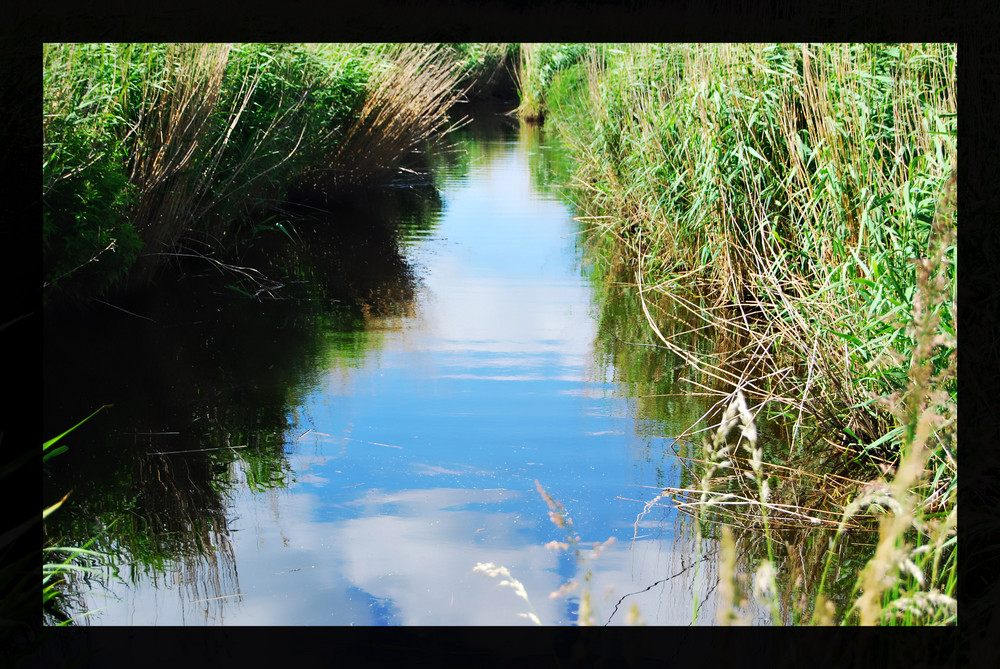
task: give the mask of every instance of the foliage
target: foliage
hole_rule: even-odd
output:
[[[501,43],[452,43],[444,46],[454,51],[457,64],[461,74],[459,87],[465,90],[467,100],[472,101],[495,96],[505,96],[509,87],[510,71],[517,58],[519,49],[517,44]]]
[[[448,111],[463,94],[461,83],[463,72],[455,50],[444,45],[428,44],[397,45],[385,53],[385,58],[377,62],[368,84],[365,99],[352,123],[346,129],[341,142],[325,147],[322,155],[305,174],[304,180],[311,188],[323,191],[339,191],[371,187],[371,183],[390,183],[401,174],[413,174],[413,162],[421,157],[425,144],[448,131]]]
[[[31,628],[25,621],[37,613],[38,584],[30,578],[37,577],[37,553],[17,559],[11,559],[9,552],[18,540],[41,520],[46,519],[62,505],[70,494],[66,493],[58,502],[44,509],[41,515],[22,522],[0,536],[0,549],[5,562],[0,570],[0,581],[4,594],[0,608],[2,615],[4,644],[9,643],[12,636]],[[88,557],[98,560],[105,559],[102,554],[89,550],[87,544],[82,547],[68,546],[48,546],[43,549],[42,582],[41,594],[46,620],[55,620],[60,624],[66,624],[71,620],[62,609],[63,592],[60,587],[73,573],[86,573],[93,568],[80,562]],[[61,434],[44,442],[42,446],[42,463],[66,451],[66,445],[55,446],[60,440],[106,407],[102,406],[78,423]],[[13,475],[26,465],[38,452],[26,454],[3,467],[0,477]],[[22,630],[15,626],[15,622],[22,622]]]
[[[542,121],[549,110],[546,95],[556,73],[569,67],[582,58],[586,51],[586,45],[579,43],[533,43],[520,45],[520,62],[518,70],[518,87],[520,98],[520,104],[516,112],[527,121]]]
[[[955,432],[956,293],[954,179],[957,152],[954,44],[674,45],[590,46],[579,63],[554,75],[545,92],[548,118],[576,157],[576,198],[597,231],[616,242],[617,262],[631,269],[646,321],[659,340],[701,374],[692,382],[728,403],[738,389],[769,420],[785,427],[790,450],[783,465],[796,473],[768,485],[774,505],[799,492],[801,479],[825,474],[826,500],[820,522],[829,525],[840,501],[847,507],[865,480],[895,476],[915,497],[913,522],[902,519],[884,532],[871,565],[905,564],[885,557],[930,521],[946,528],[957,480]],[[649,297],[656,293],[672,295],[716,340],[711,351],[678,343],[660,332],[670,322]],[[935,539],[931,553],[918,541],[916,550],[935,555],[934,586],[943,598],[953,594],[954,562],[939,550],[944,544]],[[865,585],[914,611],[928,602],[904,586],[881,586]],[[861,622],[887,622],[876,593],[857,606]],[[901,474],[908,462],[921,471]],[[775,564],[768,538],[768,563]]]
[[[138,255],[141,244],[135,229],[123,216],[134,198],[134,191],[128,186],[124,149],[119,140],[122,122],[125,86],[120,77],[121,64],[114,45],[94,44],[90,45],[45,45],[43,77],[44,104],[43,119],[43,221],[42,230],[43,268],[46,286],[52,285],[86,265],[96,292],[102,292],[121,276]],[[104,260],[102,266],[91,265],[96,260]]]
[[[241,238],[261,232],[260,223],[241,224],[248,219],[268,220],[294,194],[381,185],[394,179],[426,141],[445,129],[445,113],[470,83],[460,83],[496,67],[510,50],[505,45],[261,44],[45,44],[43,76],[43,284],[47,302],[52,294],[88,299],[120,288],[144,286],[169,258],[231,252]]]

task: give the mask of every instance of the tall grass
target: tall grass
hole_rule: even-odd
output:
[[[802,481],[832,473],[842,477],[820,485],[823,510],[804,514],[829,528],[858,495],[865,479],[897,481],[898,523],[884,529],[873,563],[885,570],[904,540],[927,547],[911,535],[932,521],[949,528],[957,482],[955,415],[956,293],[954,179],[957,151],[956,48],[945,44],[656,45],[592,46],[583,60],[555,74],[547,91],[548,123],[556,127],[575,156],[578,200],[598,232],[616,241],[621,261],[631,267],[644,317],[659,339],[688,362],[697,389],[714,393],[723,407],[740,391],[758,416],[783,425],[789,438],[780,476],[765,488],[756,468],[746,470],[759,485],[742,496],[757,500],[761,528],[783,516],[779,503],[798,504]],[[651,298],[656,292],[670,295],[722,343],[709,353],[676,344]],[[904,602],[907,586],[891,586],[870,568],[863,585],[864,599],[842,619],[887,622],[878,611],[884,597]],[[955,575],[953,550],[925,549],[936,556],[933,587],[946,594]],[[776,558],[769,538],[768,562]]]
[[[516,70],[517,84],[520,101],[516,111],[518,116],[528,122],[533,123],[543,122],[548,109],[546,96],[556,74],[579,60],[585,54],[585,44],[524,43],[520,44],[518,65]]]
[[[80,270],[97,277],[74,276],[75,282],[99,293],[122,280],[140,255],[147,260],[130,278],[133,283],[143,284],[184,236],[194,232],[216,235],[262,196],[274,195],[272,185],[287,182],[301,165],[292,160],[303,147],[323,139],[321,112],[305,109],[309,94],[329,84],[329,68],[293,46],[209,44],[46,44],[44,69],[43,240],[47,287]]]
[[[139,288],[147,283],[169,257],[223,254],[256,226],[244,224],[252,215],[265,220],[295,191],[378,185],[394,177],[403,164],[443,127],[447,110],[463,93],[459,83],[479,66],[456,49],[438,45],[170,44],[45,44],[43,52],[43,249],[46,296],[54,290],[87,298],[129,284]]]
[[[356,119],[348,127],[342,139],[307,176],[317,188],[324,189],[357,187],[393,173],[409,159],[420,153],[427,141],[446,128],[449,110],[465,93],[459,85],[465,75],[456,51],[443,45],[401,45],[387,53],[387,58],[378,64],[370,79],[366,97]]]
[[[39,634],[35,624],[41,621],[38,615],[39,596],[42,600],[44,621],[68,625],[73,619],[66,611],[65,600],[68,596],[65,584],[75,575],[93,572],[95,568],[87,562],[104,562],[108,556],[89,549],[89,542],[83,546],[47,545],[42,550],[41,585],[39,589],[38,550],[37,544],[28,555],[17,555],[15,551],[19,541],[40,521],[44,522],[64,504],[71,492],[67,492],[60,500],[43,509],[40,516],[36,514],[0,535],[0,552],[3,556],[3,562],[0,566],[0,586],[4,595],[0,600],[0,636],[7,659],[21,663],[42,641],[44,636]],[[74,426],[42,444],[42,463],[67,451],[67,445],[56,445],[66,436],[106,407],[102,406]],[[6,463],[0,469],[0,479],[12,477],[23,473],[23,468],[39,455],[34,450]]]
[[[829,431],[874,441],[889,426],[888,414],[870,406],[868,392],[884,393],[902,388],[906,371],[886,350],[902,354],[910,342],[896,326],[908,320],[915,275],[910,258],[926,254],[935,201],[952,168],[955,149],[954,48],[943,45],[881,47],[877,45],[814,47],[753,46],[663,47],[642,44],[615,55],[608,49],[593,51],[587,65],[570,74],[582,88],[565,104],[585,107],[565,111],[563,127],[580,157],[578,177],[591,207],[604,214],[603,228],[619,239],[650,290],[676,291],[695,288],[712,298],[712,306],[731,307],[720,320],[719,309],[698,309],[703,319],[747,334],[750,350],[766,351],[775,363],[758,369],[762,377],[796,360],[805,363],[788,381],[801,389],[809,379],[809,392],[801,406]],[[954,315],[946,310],[941,322],[951,328]],[[752,387],[748,392],[764,397],[770,391]]]

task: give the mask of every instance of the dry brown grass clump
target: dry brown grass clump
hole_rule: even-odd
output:
[[[326,158],[322,167],[310,171],[306,180],[319,190],[339,190],[383,183],[401,172],[413,171],[405,165],[421,153],[427,141],[446,130],[449,109],[465,94],[460,85],[463,73],[457,61],[455,52],[436,44],[404,44],[391,53],[369,81],[367,96],[358,117]]]

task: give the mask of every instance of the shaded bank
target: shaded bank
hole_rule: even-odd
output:
[[[107,557],[94,563],[133,584],[140,577],[161,579],[176,568],[191,600],[216,597],[239,590],[226,514],[231,487],[240,485],[259,493],[284,488],[293,481],[284,440],[294,409],[318,382],[323,369],[349,368],[380,345],[380,333],[370,323],[411,313],[416,279],[400,252],[400,235],[428,229],[441,205],[433,188],[420,190],[400,189],[373,202],[340,203],[335,212],[301,211],[291,221],[295,242],[278,233],[263,236],[241,257],[269,278],[264,285],[257,276],[221,271],[193,258],[177,264],[177,281],[156,285],[111,307],[49,318],[45,344],[43,428],[50,432],[94,402],[111,404],[110,417],[98,416],[66,439],[73,446],[65,461],[46,466],[45,499],[57,499],[71,489],[69,503],[45,522],[49,540],[79,544],[96,537],[93,547]],[[388,224],[392,220],[410,221],[405,231]]]

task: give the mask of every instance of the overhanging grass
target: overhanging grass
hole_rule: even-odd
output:
[[[359,44],[46,44],[43,53],[43,282],[47,299],[54,292],[86,299],[123,286],[143,287],[184,240],[187,255],[224,253],[258,225],[240,226],[251,214],[264,221],[293,192],[378,186],[396,177],[429,138],[445,129],[445,112],[479,76],[493,75],[507,46]]]

